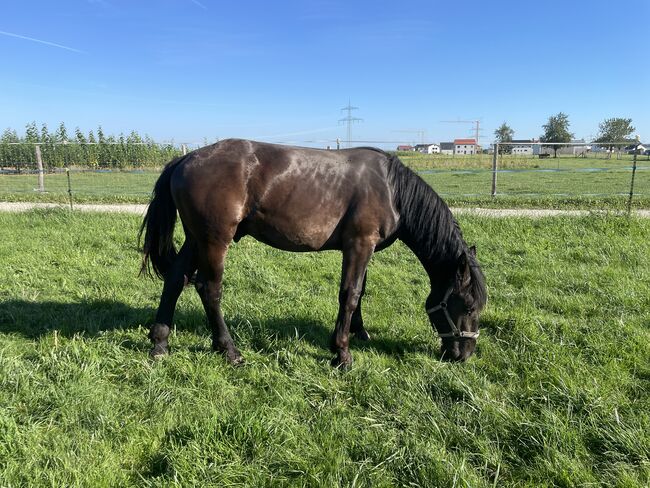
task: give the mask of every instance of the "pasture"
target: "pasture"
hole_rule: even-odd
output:
[[[247,363],[236,369],[211,352],[201,303],[191,288],[182,293],[171,339],[172,355],[159,361],[148,360],[147,326],[154,314],[162,283],[136,277],[140,261],[135,239],[140,220],[133,216],[50,211],[0,215],[0,261],[0,484],[8,486],[162,486],[577,486],[647,486],[650,481],[650,221],[612,217],[529,219],[488,219],[461,215],[460,220],[468,244],[476,243],[490,292],[476,355],[463,365],[440,362],[438,345],[422,307],[428,290],[427,276],[405,246],[398,244],[372,257],[363,314],[373,341],[350,346],[355,362],[349,373],[331,369],[327,342],[336,316],[340,258],[339,253],[295,254],[274,250],[247,238],[232,247],[226,265],[223,310]]]
[[[541,160],[528,157],[502,156],[499,165],[497,198],[491,197],[492,163],[490,155],[456,157],[407,153],[401,153],[400,157],[404,163],[412,168],[452,205],[466,205],[498,207],[620,209],[625,207],[630,188],[632,158],[626,155],[620,160],[615,159],[562,157]],[[71,183],[74,201],[81,203],[92,202],[115,203],[147,203],[159,169],[89,170],[77,169],[71,170]],[[46,194],[35,192],[38,177],[34,174],[0,175],[0,199],[6,201],[31,201],[68,202],[67,175],[63,172],[45,175]],[[645,156],[639,158],[635,184],[634,206],[638,208],[650,208],[650,164]]]

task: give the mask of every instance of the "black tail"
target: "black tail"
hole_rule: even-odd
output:
[[[154,274],[163,279],[177,253],[173,241],[173,236],[177,215],[176,207],[172,197],[170,185],[172,175],[178,164],[183,162],[184,156],[173,160],[166,165],[155,185],[150,203],[139,233],[139,243],[144,232],[144,240],[142,248],[143,258],[140,274]]]

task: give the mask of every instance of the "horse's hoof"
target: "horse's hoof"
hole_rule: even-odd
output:
[[[225,357],[228,363],[235,367],[243,365],[245,361],[243,357],[239,351],[235,349],[236,350],[230,350],[222,351],[222,353]]]
[[[350,369],[352,365],[352,356],[348,353],[343,353],[343,354],[339,352],[331,361],[331,366],[342,371],[346,371]]]
[[[154,360],[162,359],[164,357],[168,355],[168,349],[161,346],[155,346],[155,347],[151,349],[149,353],[149,357]]]
[[[371,336],[369,334],[365,329],[361,329],[361,330],[354,333],[354,337],[358,340],[363,341],[369,341],[371,340]]]
[[[228,361],[231,365],[236,367],[244,365],[245,361],[242,355],[241,354],[233,355],[227,354],[226,356]]]

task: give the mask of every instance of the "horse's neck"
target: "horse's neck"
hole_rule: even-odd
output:
[[[419,247],[417,241],[408,231],[403,231],[400,238],[413,253],[417,257],[428,276],[431,284],[432,291],[448,287],[451,280],[453,279],[455,270],[455,264],[450,257],[444,257],[436,254],[430,255],[427,251]]]

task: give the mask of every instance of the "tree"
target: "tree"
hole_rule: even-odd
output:
[[[35,121],[26,125],[25,134],[25,141],[31,143],[39,142],[40,138],[39,132]]]
[[[41,142],[47,143],[46,142],[51,142],[51,137],[48,131],[47,123],[43,123],[41,127]]]
[[[506,124],[505,120],[500,127],[493,132],[496,138],[496,142],[499,144],[507,142],[511,142],[514,134],[514,130]],[[510,153],[513,148],[509,145],[504,145],[499,148],[499,151],[501,154],[506,153]]]
[[[628,118],[608,118],[599,124],[599,131],[597,139],[593,142],[602,143],[610,143],[606,145],[609,150],[609,157],[611,157],[611,153],[614,147],[620,147],[632,141],[631,134],[635,131],[635,127],[632,126],[632,119]],[[611,143],[620,142],[621,144],[611,144]]]
[[[76,141],[78,144],[86,144],[87,142],[85,135],[82,132],[79,127],[76,127],[75,131],[75,135]]]
[[[568,116],[561,112],[556,115],[549,117],[547,124],[543,125],[544,133],[540,138],[540,141],[544,143],[555,143],[557,144],[552,146],[554,151],[554,157],[557,158],[557,150],[563,145],[560,143],[570,143],[574,135],[568,131],[569,125]]]
[[[63,143],[68,142],[68,137],[67,130],[64,123],[65,122],[61,122],[58,129],[57,130],[55,136],[56,141],[59,142]]]
[[[20,142],[20,138],[18,137],[17,133],[14,129],[8,128],[7,127],[0,138],[0,142],[9,144],[10,143],[16,143]]]

